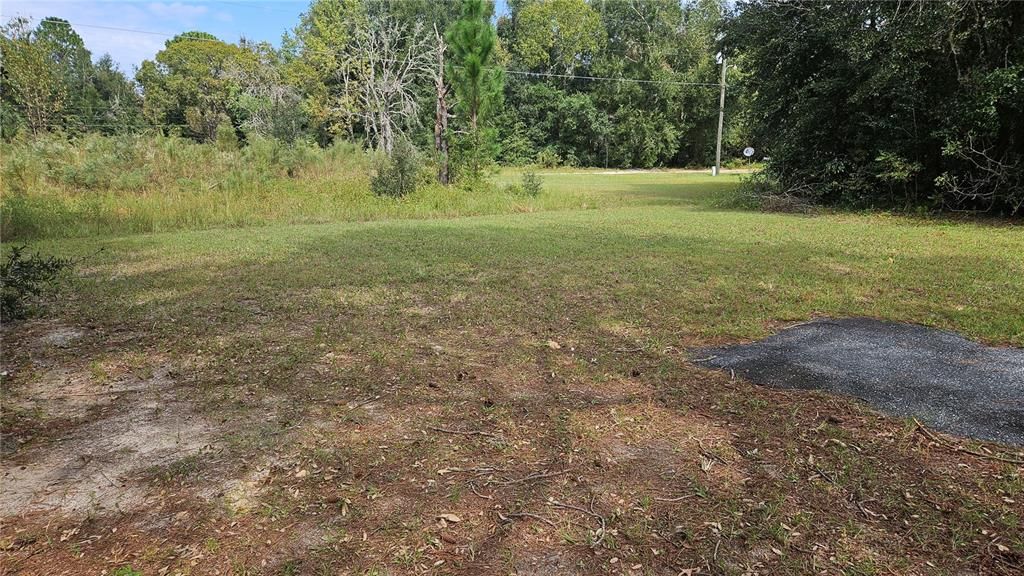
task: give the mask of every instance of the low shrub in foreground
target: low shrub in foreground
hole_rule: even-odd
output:
[[[74,265],[71,259],[52,256],[43,256],[39,254],[27,254],[27,246],[13,246],[0,264],[0,320],[7,322],[25,317],[37,307],[44,296],[55,289],[57,280],[62,272]]]

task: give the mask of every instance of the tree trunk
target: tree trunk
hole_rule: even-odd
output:
[[[435,35],[437,39],[437,70],[435,76],[436,102],[434,134],[435,151],[438,155],[439,160],[438,175],[439,184],[445,185],[449,184],[449,149],[447,137],[448,121],[450,111],[446,99],[448,88],[445,83],[444,76],[444,58],[446,47],[444,40],[438,31],[435,24]]]
[[[447,89],[444,84],[443,77],[439,77],[436,83],[437,96],[434,135],[435,150],[439,157],[438,180],[443,186],[449,184],[449,158],[448,143],[446,135],[447,133],[449,110],[446,102],[446,97]]]

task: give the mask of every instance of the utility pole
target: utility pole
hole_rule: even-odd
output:
[[[717,135],[716,158],[716,163],[713,172],[713,176],[719,176],[721,169],[722,137],[723,132],[724,116],[725,95],[726,87],[726,73],[727,67],[726,58],[723,52],[722,57],[722,66],[720,88],[720,98],[719,113]]]

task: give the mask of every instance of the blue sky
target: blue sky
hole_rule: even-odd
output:
[[[83,39],[95,59],[108,52],[128,74],[145,59],[151,59],[169,37],[185,31],[199,30],[211,33],[226,41],[235,42],[242,36],[255,41],[269,41],[278,46],[282,32],[292,29],[309,4],[309,0],[175,0],[171,1],[91,0],[31,0],[0,0],[0,18],[5,22],[16,15],[36,18],[57,17],[68,20]],[[152,32],[144,34],[127,30]]]

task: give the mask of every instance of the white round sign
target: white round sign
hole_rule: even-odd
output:
[[[750,147],[746,147],[743,151],[743,155],[748,158],[753,156],[755,152],[754,148]]]

